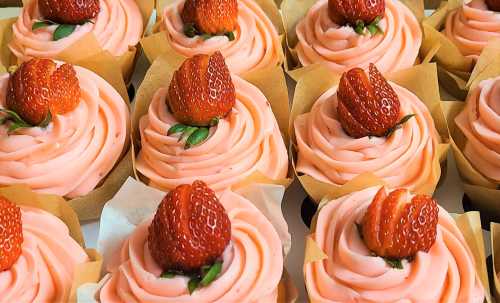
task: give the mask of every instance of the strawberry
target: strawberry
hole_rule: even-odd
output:
[[[95,18],[98,14],[100,10],[100,4],[99,0],[38,0],[39,9],[42,16],[51,21],[63,24],[82,24],[91,19]]]
[[[221,53],[218,51],[211,56],[205,55],[197,55],[186,60],[174,74],[169,89],[169,95],[168,106],[177,120],[181,123],[193,126],[209,126],[213,123],[214,119],[224,118],[231,110],[235,103],[236,98],[234,85],[231,78],[228,68]]]
[[[23,235],[22,230],[21,212],[19,207],[14,204],[4,197],[0,195],[0,272],[10,269],[15,264],[22,252]]]
[[[225,210],[212,190],[203,181],[194,181],[192,185],[181,185],[168,193],[161,203],[149,228],[148,245],[153,259],[165,270],[175,270],[187,273],[194,273],[202,267],[213,263],[220,257],[228,244],[231,236],[231,223]]]
[[[78,79],[74,67],[68,64],[64,64],[58,67],[55,62],[49,59],[33,59],[24,63],[13,73],[9,79],[6,102],[7,108],[16,113],[29,125],[34,126],[42,124],[49,116],[49,112],[54,115],[67,113],[75,108],[78,104],[80,96],[80,91]]]
[[[192,24],[195,26],[196,30],[204,34],[217,34],[231,32],[236,28],[238,11],[238,7],[237,0],[186,0],[184,7],[181,13],[181,18],[185,25]]]
[[[359,138],[367,136],[384,136],[392,128],[397,125],[400,109],[400,102],[394,90],[383,77],[373,63],[369,65],[369,79],[363,69],[359,68],[354,68],[344,73],[341,78],[337,93],[338,105],[337,109],[340,123],[347,134],[355,138]]]
[[[385,0],[328,0],[328,12],[331,19],[335,24],[342,25],[349,24],[354,26],[360,22],[367,24],[371,23],[378,17],[379,19],[383,18],[385,10]]]
[[[493,11],[500,12],[500,0],[486,0],[486,3],[488,7],[488,9]]]
[[[409,193],[407,189],[397,189],[387,194],[385,187],[383,187],[377,193],[362,220],[362,231],[363,239],[367,247],[378,256],[393,259],[399,259],[413,257],[418,251],[428,252],[436,240],[438,217],[439,210],[436,201],[429,196],[425,195],[416,195],[409,201]]]

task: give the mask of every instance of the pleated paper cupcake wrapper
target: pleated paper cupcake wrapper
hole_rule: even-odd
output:
[[[141,40],[142,49],[143,49],[146,56],[150,62],[154,62],[161,54],[167,54],[167,56],[172,58],[179,57],[185,60],[186,57],[176,52],[171,45],[168,37],[166,31],[162,30],[162,13],[166,7],[178,1],[176,0],[156,0],[157,23],[154,26],[151,34]],[[284,40],[284,29],[282,19],[277,4],[272,0],[254,0],[260,7],[271,21],[275,27],[283,42]],[[282,48],[280,48],[279,61],[278,66],[281,66],[285,58]],[[266,76],[266,73],[261,73],[261,76]]]
[[[490,230],[490,235],[493,269],[492,268],[493,278],[492,293],[496,300],[496,302],[500,302],[500,223],[491,223]]]
[[[152,99],[157,90],[161,88],[168,88],[173,75],[185,59],[174,53],[163,53],[153,63],[147,72],[143,81],[137,92],[136,98],[132,112],[132,131],[134,154],[133,162],[135,177],[149,184],[149,180],[135,169],[135,157],[140,150],[140,139],[139,122],[142,117],[147,114]],[[288,128],[289,110],[288,92],[283,71],[280,66],[273,66],[262,69],[244,75],[243,79],[258,87],[267,99],[275,116],[279,126],[285,143],[289,142]],[[274,180],[267,177],[261,172],[255,172],[242,181],[232,186],[232,188],[237,188],[248,184],[255,183],[276,184],[288,187],[293,180],[293,172],[290,167],[287,179],[282,179]]]
[[[295,49],[298,42],[298,38],[296,32],[296,26],[307,14],[309,10],[318,0],[305,0],[301,1],[291,0],[283,0],[281,4],[281,9],[284,26],[286,34],[285,52],[286,56],[285,65],[285,70],[290,77],[296,81],[297,81],[304,75],[317,68],[316,65],[320,65],[320,63],[313,64],[305,67],[300,64],[297,53]],[[408,7],[419,21],[424,18],[424,4],[423,0],[398,0]]]
[[[133,179],[129,178],[114,198],[107,203],[102,214],[98,242],[98,250],[103,256],[104,268],[108,270],[119,266],[119,260],[112,257],[118,255],[123,242],[129,237],[140,223],[153,215],[166,193],[145,185]],[[285,187],[278,185],[269,185],[254,184],[239,188],[236,192],[252,202],[266,217],[274,226],[282,242],[284,256],[288,255],[291,245],[291,236],[288,231],[288,227],[281,210]],[[279,302],[294,302],[297,297],[297,291],[285,269],[279,287]],[[104,283],[83,285],[78,291],[78,302],[96,302],[97,294]]]
[[[308,175],[297,172],[295,168],[298,152],[294,129],[294,122],[297,116],[310,112],[314,103],[326,90],[338,85],[341,75],[336,75],[322,66],[318,66],[304,75],[297,81],[289,123],[289,131],[291,138],[290,152],[295,173],[308,195],[317,203],[325,196],[336,198],[372,186],[385,184],[382,179],[369,172],[360,174],[345,184],[340,186],[319,181]],[[432,162],[435,180],[420,192],[432,195],[440,179],[444,178],[446,171],[446,158],[449,147],[449,136],[445,118],[442,112],[435,64],[428,63],[415,66],[411,68],[394,73],[388,76],[388,80],[392,81],[414,93],[426,106],[431,114],[440,137],[441,141],[436,148],[436,154]]]
[[[58,196],[38,194],[30,190],[27,186],[19,185],[14,186],[0,187],[0,194],[19,206],[26,206],[41,209],[50,213],[61,220],[67,225],[71,237],[84,248],[85,248],[84,240],[80,224],[77,216],[65,200]],[[94,283],[99,280],[102,266],[102,256],[93,249],[86,249],[90,261],[76,266],[70,296],[67,300],[70,302],[76,302],[76,291],[79,286],[85,283]]]
[[[458,227],[462,233],[474,257],[476,270],[479,277],[485,290],[486,302],[492,302],[491,298],[487,271],[486,264],[486,260],[483,235],[482,232],[479,212],[469,212],[462,214],[452,214]],[[312,262],[316,262],[330,258],[318,245],[313,238],[315,231],[315,219],[322,207],[331,201],[329,198],[325,198],[320,205],[320,206],[311,226],[311,235],[306,236],[306,245],[305,250],[304,265]]]
[[[138,58],[140,53],[140,45],[131,45],[126,53],[120,56],[114,56],[100,46],[93,33],[88,33],[69,47],[58,54],[54,59],[71,63],[77,65],[81,65],[81,61],[92,61],[99,62],[99,66],[93,70],[107,80],[107,75],[114,75],[114,77],[121,75],[126,83],[130,81]],[[12,38],[12,25],[16,22],[17,18],[10,18],[8,19],[0,20],[0,62],[6,67],[20,63],[10,51],[8,45]],[[142,14],[144,25],[144,34],[151,15],[154,8],[154,0],[135,0]],[[33,0],[23,0],[24,4],[28,3]]]

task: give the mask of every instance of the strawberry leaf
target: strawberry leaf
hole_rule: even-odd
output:
[[[187,126],[183,124],[176,124],[169,128],[168,132],[167,130],[167,135],[170,136],[177,133],[182,132],[184,132],[188,126]]]
[[[52,115],[50,111],[49,111],[46,117],[38,126],[42,128],[46,128],[50,123],[52,120]]]
[[[221,261],[217,261],[212,265],[206,273],[205,272],[202,279],[199,283],[203,286],[207,286],[213,282],[220,273],[222,269],[222,263]]]
[[[386,263],[392,268],[397,269],[403,269],[402,259],[397,259],[383,258]]]
[[[160,278],[171,279],[175,277],[175,276],[180,274],[181,273],[171,270],[166,270],[168,271],[164,271],[160,276]]]
[[[188,290],[190,295],[199,287],[200,281],[201,281],[199,277],[193,277],[189,280],[188,285]]]
[[[408,121],[411,118],[415,116],[415,114],[409,114],[405,116],[402,119],[392,127],[387,130],[384,136],[388,138],[389,137],[398,129],[402,127],[402,125]]]
[[[53,25],[54,24],[47,21],[37,21],[33,23],[32,27],[32,31],[34,31],[38,29],[47,27],[51,25]]]
[[[209,125],[210,127],[217,126],[220,120],[220,118],[219,117],[215,117],[214,119],[213,117],[209,123]]]
[[[184,23],[183,31],[186,36],[190,38],[194,38],[195,36],[199,34],[197,28],[196,30],[195,24],[191,23],[186,23],[185,25]]]
[[[53,40],[56,41],[57,41],[66,37],[72,34],[76,28],[76,25],[72,24],[60,24],[56,29],[53,34]]]
[[[187,140],[184,148],[187,149],[191,148],[191,147],[199,144],[208,138],[209,133],[209,129],[205,127],[200,127],[202,128],[199,128],[190,135]]]
[[[365,25],[363,21],[362,20],[358,20],[355,25],[354,30],[357,34],[362,35],[366,34],[364,33]]]
[[[38,127],[45,128],[49,125],[52,120],[52,116],[50,112],[50,110],[48,113],[46,117],[41,123],[37,125],[33,125],[25,121],[15,112],[10,110],[0,108],[0,113],[3,113],[7,115],[4,118],[0,119],[0,125],[5,123],[10,120],[11,124],[9,127],[9,132],[12,132],[18,129],[23,128]]]
[[[187,137],[190,137],[198,128],[199,127],[194,127],[188,126],[183,132],[181,136],[179,137],[178,142],[182,141],[183,140]]]
[[[231,41],[235,40],[235,37],[234,32],[227,32],[223,35],[227,37],[229,41]]]

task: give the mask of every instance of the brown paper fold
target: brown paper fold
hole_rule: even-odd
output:
[[[173,74],[180,66],[184,59],[179,56],[173,56],[168,53],[164,53],[155,60],[147,72],[141,85],[138,89],[132,113],[132,134],[135,154],[133,160],[134,173],[142,180],[147,181],[135,168],[135,156],[140,150],[140,139],[139,122],[142,116],[146,115],[155,92],[160,88],[168,88]],[[289,119],[288,107],[289,109],[288,94],[284,75],[280,66],[272,66],[242,75],[242,78],[253,84],[263,92],[270,104],[279,126],[285,142],[288,142],[288,128],[287,124]],[[288,173],[288,178],[279,180],[271,180],[258,171],[238,184],[233,185],[234,189],[250,183],[264,183],[282,185],[286,186],[290,185],[293,179],[293,173]]]
[[[283,0],[281,3],[281,9],[284,28],[286,35],[285,52],[286,56],[285,61],[285,71],[289,74],[291,78],[297,81],[305,74],[316,68],[311,66],[303,67],[300,63],[295,48],[298,42],[298,38],[296,32],[296,26],[307,14],[309,10],[318,0],[303,0],[299,1],[295,0]],[[413,13],[417,19],[419,21],[424,19],[424,0],[397,0],[406,5]]]
[[[497,302],[500,302],[500,281],[499,277],[500,271],[500,225],[499,223],[491,223],[490,228],[491,233],[490,234],[491,247],[493,264],[493,274],[494,288],[492,292]]]
[[[287,270],[284,268],[281,280],[278,286],[278,297],[277,302],[280,303],[293,303],[297,301],[298,297],[298,291],[294,284],[292,279]]]
[[[442,169],[440,163],[445,163],[447,152],[449,148],[449,135],[445,117],[442,111],[437,78],[436,65],[431,63],[417,65],[411,68],[390,74],[387,78],[412,92],[425,104],[433,118],[437,130],[442,141],[437,145],[437,155],[432,162],[434,174],[437,178],[436,183],[422,189],[422,193],[433,194],[441,175],[442,177],[447,169]],[[327,69],[326,67],[318,65],[300,78],[295,89],[289,124],[289,131],[292,142],[290,152],[294,170],[297,158],[297,146],[293,123],[298,115],[309,112],[313,104],[325,91],[338,84],[340,77]],[[318,203],[320,199],[326,196],[334,198],[372,186],[385,184],[383,180],[370,173],[363,173],[341,186],[321,182],[307,175],[296,172],[297,177],[309,196]]]
[[[121,75],[126,82],[130,81],[140,51],[138,46],[130,46],[128,51],[124,54],[120,56],[113,56],[107,51],[103,50],[92,33],[88,33],[57,55],[54,59],[78,65],[78,62],[84,60],[102,61],[100,70],[104,70],[109,74]],[[12,25],[17,18],[0,20],[0,43],[1,55],[0,60],[4,66],[14,65],[19,63],[10,51],[8,45],[12,37]],[[153,10],[154,6],[154,0],[135,0],[140,10],[143,17],[144,29],[145,30]],[[6,36],[9,39],[1,39]],[[30,1],[25,0],[23,2]]]
[[[78,218],[76,214],[62,197],[52,195],[38,194],[32,191],[26,185],[13,185],[15,186],[0,187],[0,194],[19,206],[26,206],[41,209],[52,214],[64,222],[67,226],[71,237],[84,248],[85,246],[83,236]],[[86,251],[89,258],[88,262],[77,265],[75,271],[69,299],[70,302],[76,302],[76,289],[81,285],[85,283],[93,283],[99,281],[102,262],[101,256],[94,249],[87,249]]]

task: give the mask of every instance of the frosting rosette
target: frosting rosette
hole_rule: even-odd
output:
[[[390,0],[385,1],[386,8],[384,16],[378,24],[384,33],[359,35],[351,26],[340,26],[334,23],[328,15],[328,0],[320,0],[315,3],[296,27],[296,32],[298,39],[298,43],[295,49],[302,67],[317,63],[322,63],[336,73],[340,73],[354,67],[367,68],[369,63],[374,63],[383,74],[413,66],[417,57],[422,40],[422,32],[419,24],[415,16],[405,5],[398,1]]]
[[[310,112],[297,116],[294,123],[298,152],[296,171],[308,175],[321,182],[341,186],[364,173],[371,173],[382,180],[390,187],[407,187],[416,192],[427,192],[437,184],[440,176],[438,146],[440,139],[432,117],[426,106],[418,97],[408,90],[394,83],[389,82],[400,100],[400,117],[415,115],[388,137],[373,137],[367,136],[357,139],[349,136],[343,129],[338,116],[337,109],[338,101],[335,86],[323,93],[313,104]]]
[[[189,184],[198,179],[204,181],[212,190],[219,191],[229,188],[245,179],[254,173],[259,172],[269,178],[274,180],[286,178],[288,169],[288,158],[286,148],[277,123],[267,99],[258,88],[237,76],[231,75],[235,87],[236,97],[235,105],[229,115],[225,118],[220,120],[217,126],[211,128],[209,138],[199,145],[186,149],[177,136],[167,136],[168,129],[178,123],[167,107],[168,89],[162,87],[156,91],[149,106],[148,113],[140,119],[139,126],[141,141],[141,149],[136,160],[136,169],[148,179],[151,186],[164,190],[170,190],[181,184]]]
[[[8,270],[0,272],[0,302],[65,302],[69,297],[76,266],[89,261],[86,253],[82,247],[70,236],[68,228],[63,222],[56,217],[42,210],[21,206],[22,226],[24,240],[21,255],[14,265]]]
[[[103,50],[109,51],[114,56],[120,56],[125,54],[129,49],[129,47],[137,45],[143,33],[143,19],[139,8],[134,0],[100,0],[100,11],[95,19],[91,22],[87,22],[81,25],[77,25],[73,33],[66,37],[56,41],[53,40],[53,35],[58,25],[52,25],[34,30],[32,28],[34,23],[43,19],[39,11],[38,4],[38,0],[32,0],[24,6],[17,20],[13,25],[13,38],[9,45],[10,49],[16,57],[22,61],[26,61],[34,57],[41,58],[56,58],[58,54],[65,50],[89,33],[94,35]]]
[[[210,54],[218,50],[223,54],[230,71],[236,74],[240,74],[260,69],[265,67],[278,65],[283,59],[281,47],[281,40],[275,27],[260,6],[254,0],[238,0],[238,11],[237,24],[234,33],[235,39],[231,42],[227,36],[215,36],[209,39],[205,40],[200,36],[196,36],[192,38],[187,37],[184,33],[184,25],[180,14],[184,6],[184,0],[180,0],[165,8],[163,12],[163,18],[162,29],[164,29],[170,44],[175,51],[187,57],[191,57],[197,54]]]
[[[475,168],[483,175],[497,183],[500,183],[500,81],[500,77],[491,79],[483,80],[478,85],[470,94],[466,102],[466,106],[460,114],[456,116],[455,122],[467,139],[465,145],[463,152],[465,156],[474,168]]]
[[[112,169],[119,159],[123,151],[127,139],[129,126],[129,112],[127,104],[114,88],[103,79],[89,70],[74,65],[81,92],[80,101],[76,109],[66,114],[53,116],[51,122],[46,128],[36,127],[19,129],[14,132],[9,133],[8,124],[0,125],[0,185],[25,184],[35,191],[43,193],[54,194],[71,198],[83,196],[96,188]],[[4,73],[0,78],[0,108],[6,108],[6,98],[9,75]]]
[[[500,13],[489,10],[484,0],[474,0],[451,12],[446,19],[444,33],[458,48],[463,55],[477,59],[490,40],[496,39],[500,38]]]
[[[484,301],[484,291],[476,272],[474,258],[463,235],[451,216],[443,208],[439,207],[437,233],[436,240],[428,253],[418,252],[412,261],[402,260],[403,269],[391,268],[383,258],[372,255],[361,238],[356,224],[359,224],[380,187],[372,187],[329,202],[319,212],[314,232],[310,237],[326,255],[326,259],[305,263],[304,268],[305,281],[310,300],[314,302],[475,302],[479,303]]]
[[[152,221],[151,217],[141,224],[137,228],[123,244],[120,255],[121,265],[112,272],[110,278],[104,285],[99,294],[100,302],[237,302],[277,302],[278,287],[283,271],[283,262],[282,245],[278,234],[271,223],[250,201],[231,191],[224,191],[220,197],[220,201],[227,213],[231,222],[231,240],[222,257],[223,264],[221,273],[210,285],[197,289],[190,296],[187,286],[189,278],[179,275],[168,279],[160,277],[162,270],[154,261],[149,251],[148,244],[148,227]]]

